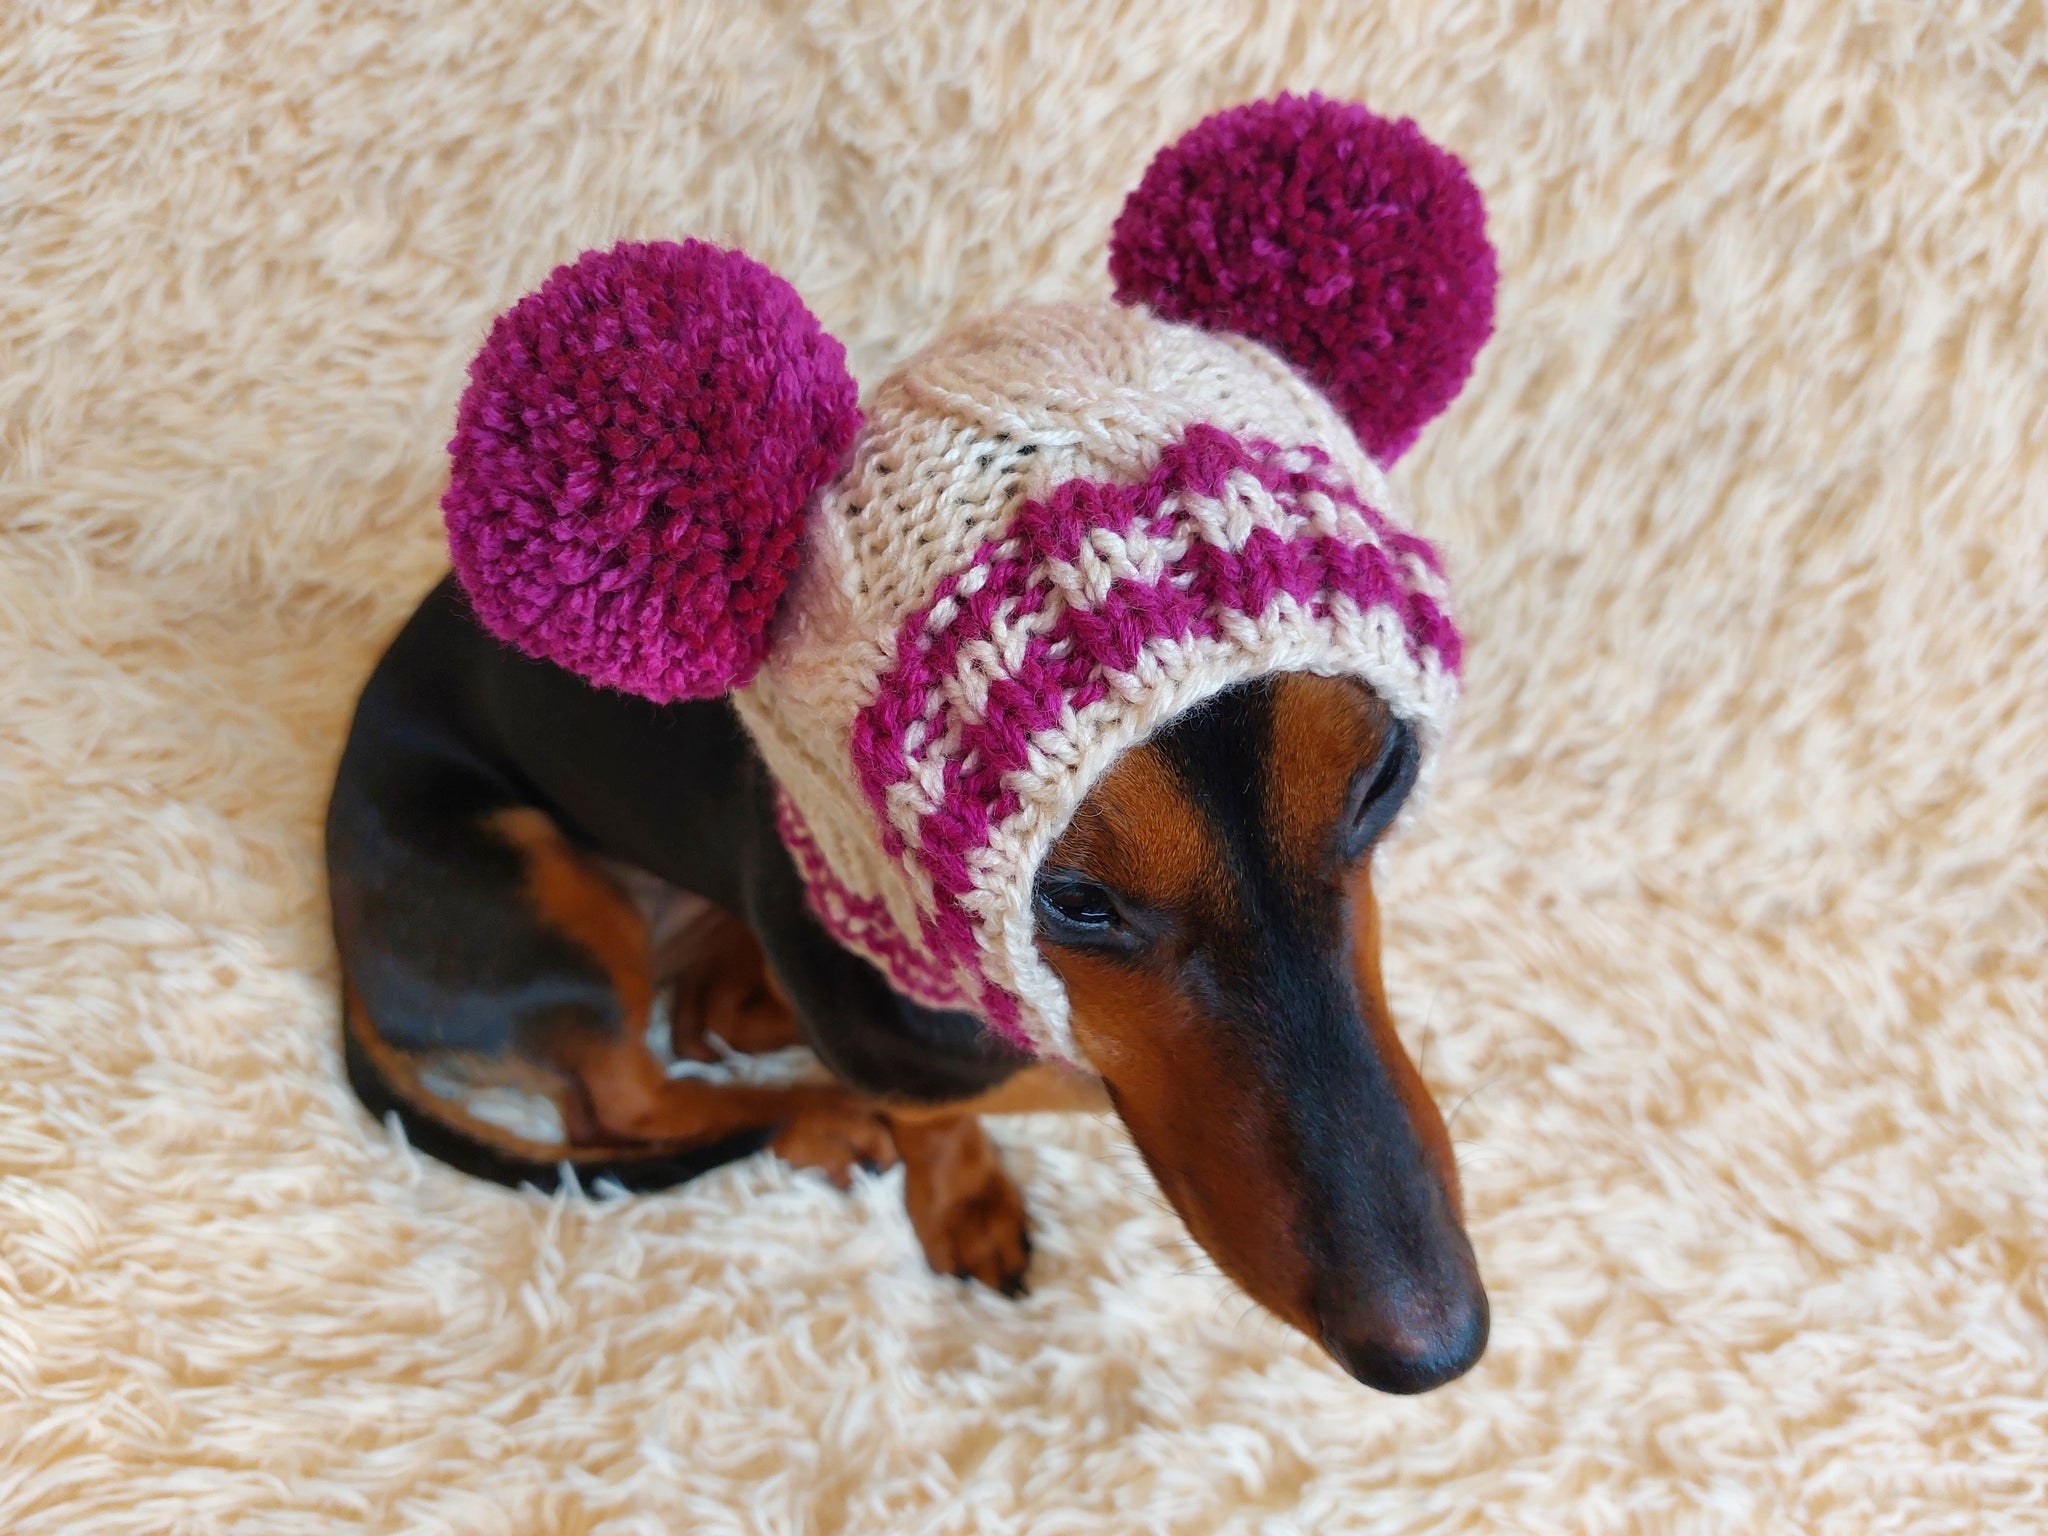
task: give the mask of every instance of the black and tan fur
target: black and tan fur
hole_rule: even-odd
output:
[[[445,581],[396,639],[365,689],[336,780],[327,843],[351,1082],[373,1111],[398,1113],[416,1146],[482,1177],[552,1187],[561,1163],[641,1189],[673,1183],[766,1145],[843,1183],[854,1166],[904,1162],[908,1211],[932,1266],[1016,1293],[1030,1261],[1026,1214],[976,1116],[1111,1102],[1192,1232],[1228,1275],[1372,1386],[1421,1391],[1466,1370],[1484,1346],[1487,1307],[1461,1223],[1457,1178],[1442,1120],[1395,1035],[1381,985],[1370,849],[1413,783],[1416,744],[1367,688],[1347,680],[1286,675],[1235,688],[1126,754],[1091,794],[1039,874],[1040,947],[1067,987],[1077,1034],[1102,1081],[1030,1062],[967,1017],[917,1006],[818,928],[773,823],[772,786],[728,704],[657,705],[598,690],[486,638]],[[692,1055],[708,1029],[742,1050],[806,1043],[833,1081],[794,1087],[727,1086],[666,1074],[645,1039],[656,988],[673,988],[677,1051]],[[512,1085],[554,1101],[569,1146],[524,1142],[425,1088],[426,1069],[453,1063],[469,1081]],[[714,904],[681,954],[656,954],[644,912],[613,874],[622,865]]]

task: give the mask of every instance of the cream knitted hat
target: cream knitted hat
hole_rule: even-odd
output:
[[[1117,224],[1110,263],[1122,303],[1017,306],[961,328],[902,365],[856,413],[841,351],[781,281],[741,255],[701,244],[622,246],[560,269],[493,329],[461,406],[446,512],[457,570],[485,627],[525,651],[658,701],[730,693],[780,788],[779,822],[822,924],[919,1002],[969,1011],[1032,1050],[1077,1060],[1062,987],[1033,944],[1032,879],[1091,787],[1127,747],[1231,684],[1286,670],[1360,677],[1417,730],[1428,772],[1457,693],[1459,646],[1435,552],[1398,526],[1386,465],[1457,392],[1490,328],[1495,270],[1478,196],[1458,162],[1404,123],[1315,97],[1282,99],[1213,116],[1157,158]]]

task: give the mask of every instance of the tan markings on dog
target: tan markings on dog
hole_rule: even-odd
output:
[[[1109,1113],[1113,1107],[1100,1077],[1052,1062],[1037,1062],[1022,1068],[997,1087],[972,1098],[933,1104],[890,1100],[881,1106],[892,1123],[953,1118],[965,1115],[1060,1113]]]
[[[1347,808],[1353,775],[1378,759],[1392,717],[1378,697],[1353,680],[1292,674],[1277,680],[1273,698],[1273,761],[1286,769],[1269,776],[1266,815],[1268,830],[1289,866],[1308,878],[1325,866],[1338,834],[1337,820]],[[1353,980],[1371,1046],[1393,1082],[1405,1112],[1435,1172],[1443,1179],[1455,1209],[1461,1209],[1461,1192],[1449,1138],[1439,1110],[1398,1037],[1382,981],[1377,903],[1372,886],[1372,860],[1363,859],[1346,875]]]
[[[857,1165],[885,1169],[897,1159],[887,1127],[875,1111],[838,1087],[803,1085],[781,1087],[711,1082],[691,1077],[670,1078],[640,1036],[629,1038],[577,1024],[564,1024],[534,1036],[532,1047],[572,1076],[587,1096],[600,1133],[645,1145],[685,1148],[745,1131],[777,1126],[771,1148],[794,1166],[818,1168],[843,1187]]]
[[[652,997],[647,936],[641,914],[618,886],[562,835],[548,817],[527,807],[495,814],[490,823],[523,857],[529,895],[539,915],[595,959],[612,982],[623,1017],[617,1029],[598,1029],[575,1017],[533,1029],[522,1044],[571,1078],[582,1093],[596,1135],[641,1145],[693,1146],[748,1130],[779,1126],[771,1147],[793,1165],[818,1168],[843,1187],[855,1166],[888,1167],[895,1161],[894,1141],[881,1117],[840,1088],[807,1086],[781,1088],[670,1077],[646,1043],[646,1028]]]
[[[1093,788],[1045,860],[1045,868],[1070,868],[1150,905],[1171,906],[1219,899],[1225,887],[1220,848],[1201,815],[1188,803],[1169,764],[1152,747],[1141,745],[1126,752]]]
[[[708,1039],[714,1035],[732,1050],[745,1054],[765,1053],[801,1043],[801,1036],[793,1008],[782,995],[751,928],[722,909],[708,904],[703,918],[693,925],[684,943],[672,946],[668,958],[671,968],[671,1049],[678,1058],[710,1061],[718,1058]]]
[[[574,942],[603,967],[622,1008],[628,1034],[643,1032],[653,997],[646,926],[638,910],[621,889],[567,840],[548,816],[532,808],[522,807],[498,812],[487,819],[492,829],[522,855],[529,898],[542,919]]]
[[[890,1116],[890,1125],[904,1162],[906,1206],[928,1263],[935,1272],[979,1281],[1008,1295],[1021,1293],[1030,1253],[1028,1224],[1021,1195],[1004,1170],[995,1149],[977,1120],[971,1116],[907,1119]]]
[[[1264,810],[1266,829],[1287,868],[1302,878],[1315,878],[1329,867],[1340,818],[1346,809],[1353,780],[1362,765],[1370,765],[1378,756],[1389,716],[1379,699],[1355,679],[1288,673],[1275,679],[1272,695],[1272,732]]]
[[[1247,1064],[1237,1058],[1232,1037],[1215,1027],[1170,980],[1132,972],[1093,955],[1060,950],[1052,960],[1073,997],[1076,1035],[1090,1059],[1102,1066],[1109,1093],[1162,1188],[1180,1212],[1191,1234],[1229,1277],[1291,1324],[1311,1331],[1309,1263],[1294,1235],[1299,1207],[1287,1173],[1273,1153],[1284,1131],[1281,1106],[1263,1102]]]
[[[1443,1182],[1454,1211],[1462,1218],[1462,1189],[1452,1145],[1442,1113],[1397,1034],[1385,993],[1381,970],[1379,919],[1375,893],[1372,888],[1370,860],[1362,861],[1349,879],[1352,971],[1372,1047],[1391,1078],[1410,1123],[1421,1142],[1432,1169]]]
[[[1078,1041],[1105,1082],[1108,1095],[1194,1236],[1232,1278],[1296,1326],[1308,1327],[1308,1263],[1292,1234],[1298,1205],[1273,1155],[1277,1108],[1257,1102],[1253,1079],[1226,1033],[1210,1025],[1185,990],[1177,955],[1138,967],[1092,952],[1046,944],[1044,956],[1065,985]],[[1175,910],[1193,925],[1228,922],[1231,882],[1219,839],[1156,750],[1141,745],[1127,752],[1094,789],[1046,862],[1109,886],[1147,905]]]
[[[343,982],[344,1027],[368,1059],[378,1078],[413,1110],[503,1154],[527,1162],[552,1163],[563,1159],[592,1161],[624,1151],[641,1150],[633,1147],[597,1146],[565,1150],[561,1143],[530,1140],[469,1112],[463,1104],[425,1086],[421,1074],[436,1057],[405,1051],[393,1046],[379,1034],[359,995]],[[554,1104],[566,1127],[574,1122],[581,1108],[576,1090],[563,1076],[513,1055],[499,1058],[464,1057],[465,1077],[479,1087],[504,1087],[535,1094]]]

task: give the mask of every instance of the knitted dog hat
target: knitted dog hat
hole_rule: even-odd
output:
[[[483,626],[521,651],[657,702],[729,693],[780,787],[779,823],[822,924],[920,1002],[968,1010],[1030,1050],[1076,1059],[1063,987],[1033,946],[1032,882],[1043,857],[1095,782],[1128,746],[1231,684],[1287,670],[1360,677],[1416,729],[1428,770],[1456,695],[1460,646],[1434,550],[1396,524],[1386,469],[1460,389],[1491,326],[1496,268],[1479,197],[1460,163],[1417,131],[1346,103],[1286,96],[1212,116],[1156,157],[1115,225],[1109,259],[1118,302],[1017,306],[965,326],[906,362],[859,408],[843,354],[785,282],[743,255],[701,243],[623,245],[564,266],[495,324],[461,403],[444,508],[456,571]]]

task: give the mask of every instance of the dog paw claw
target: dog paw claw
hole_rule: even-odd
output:
[[[936,1273],[979,1283],[1009,1298],[1018,1299],[1028,1294],[1027,1274],[1031,1253],[1028,1223],[1021,1194],[998,1164],[991,1161],[976,1183],[945,1202],[911,1202],[911,1216],[927,1261]]]

